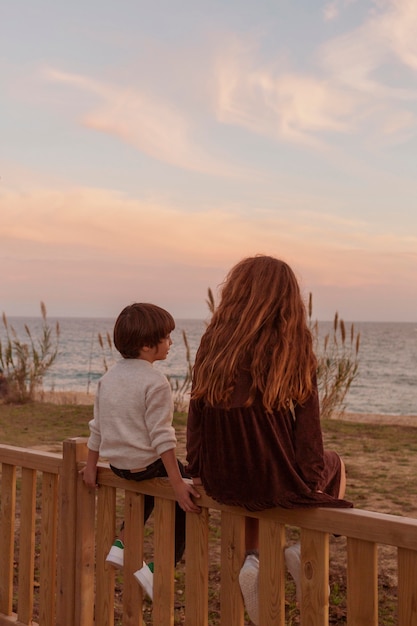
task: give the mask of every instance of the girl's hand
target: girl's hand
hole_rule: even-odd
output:
[[[200,507],[195,504],[192,498],[200,498],[200,495],[191,483],[184,481],[186,480],[181,479],[181,481],[172,486],[174,490],[176,499],[180,507],[183,511],[188,512],[198,513],[201,511]]]

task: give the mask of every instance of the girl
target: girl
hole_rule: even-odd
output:
[[[351,503],[344,500],[345,482],[344,464],[336,453],[323,450],[316,376],[316,363],[304,305],[294,273],[286,263],[270,256],[257,256],[240,261],[229,273],[222,287],[220,302],[203,336],[196,356],[187,429],[187,471],[197,484],[202,483],[207,493],[220,503],[239,506],[255,511],[278,506],[287,508],[320,506],[351,507]],[[258,618],[258,520],[247,517],[246,522],[246,556],[239,579],[247,611],[254,624]],[[300,545],[286,549],[287,565],[296,582],[298,598],[300,587]]]

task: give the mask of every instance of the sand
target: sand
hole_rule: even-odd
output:
[[[417,415],[396,415],[374,414],[369,413],[365,414],[344,412],[339,416],[333,419],[339,419],[344,421],[364,423],[383,424],[395,425],[412,426],[417,427]]]
[[[344,412],[334,418],[344,421],[364,423],[385,424],[411,426],[417,427],[417,415],[391,415],[367,413],[360,413]],[[90,405],[94,404],[95,394],[76,391],[43,391],[38,394],[38,399],[42,401],[58,404],[67,404]]]
[[[49,403],[58,404],[92,405],[94,403],[95,393],[90,393],[75,391],[40,391],[36,396],[36,400]]]

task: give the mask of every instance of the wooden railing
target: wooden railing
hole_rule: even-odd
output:
[[[114,538],[117,501],[124,500],[125,544],[122,626],[139,626],[143,624],[141,590],[132,575],[142,561],[144,540],[143,516],[144,494],[155,495],[154,530],[154,598],[152,612],[154,626],[172,626],[174,622],[174,562],[168,555],[174,554],[174,496],[167,479],[160,479],[139,483],[119,479],[103,464],[99,465],[97,491],[86,488],[78,473],[86,457],[85,439],[73,439],[63,442],[63,455],[0,445],[1,481],[0,610],[0,626],[38,624],[42,626],[114,626],[114,570],[105,564],[105,557]],[[398,550],[398,595],[396,612],[399,626],[417,625],[417,520],[360,510],[322,509],[309,510],[272,509],[251,515],[260,519],[259,626],[283,626],[285,622],[284,553],[286,525],[301,528],[302,558],[302,578],[301,625],[326,626],[328,622],[329,533],[347,537],[347,623],[352,626],[378,626],[378,544],[396,546]],[[209,511],[218,511],[220,516],[220,626],[243,626],[244,609],[238,581],[238,574],[244,558],[244,516],[249,514],[242,509],[219,505],[200,490],[201,515],[187,515],[187,540],[185,560],[185,626],[208,626]]]

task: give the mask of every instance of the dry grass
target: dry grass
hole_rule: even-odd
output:
[[[409,424],[417,423],[417,417],[406,419],[392,418],[393,424],[370,423],[378,420],[377,416],[369,416],[364,424],[352,421],[332,420],[323,423],[325,448],[337,450],[345,459],[348,475],[348,484],[346,497],[354,502],[356,507],[398,515],[417,517],[417,486],[414,479],[417,474],[417,428]],[[18,406],[0,404],[0,436],[2,443],[26,447],[33,447],[57,451],[66,437],[88,436],[88,423],[92,415],[92,405],[69,404],[34,403]],[[345,538],[331,538],[330,596],[330,624],[346,624]],[[379,552],[381,577],[379,581],[380,603],[379,626],[389,626],[397,623],[393,607],[396,595],[396,554],[394,549],[383,547]],[[219,623],[219,517],[214,512],[211,517],[211,548],[209,606],[210,613],[209,624],[213,626]],[[184,563],[177,567],[175,590],[175,625],[183,624],[184,590]],[[291,626],[300,623],[294,600],[294,588],[289,578],[287,584],[287,624]],[[183,460],[185,456],[185,415],[177,415],[176,422],[179,443],[178,456]],[[120,624],[120,611],[123,586],[123,573],[117,575],[115,591],[117,610],[115,625]],[[144,606],[144,621],[148,626],[152,624],[152,604],[145,599]],[[152,523],[148,523],[145,552],[152,555]],[[288,529],[288,537],[295,537],[298,529]]]

